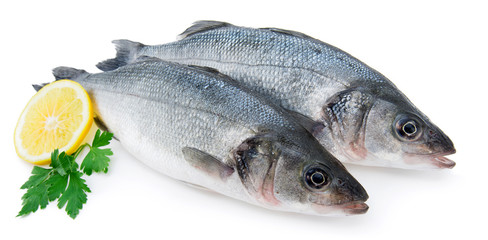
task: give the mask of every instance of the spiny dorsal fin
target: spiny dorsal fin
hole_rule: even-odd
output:
[[[195,34],[211,30],[223,27],[232,26],[234,25],[225,22],[215,21],[208,21],[203,20],[205,21],[198,21],[188,28],[182,33],[178,36],[182,39],[190,36]]]
[[[284,34],[301,38],[307,39],[316,40],[316,39],[305,34],[295,31],[282,29],[276,28],[261,28],[259,29],[267,30],[278,33],[283,34]]]

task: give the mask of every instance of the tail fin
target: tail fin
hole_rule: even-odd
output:
[[[50,83],[42,83],[40,84],[32,84],[32,86],[37,92],[45,86],[49,84]]]
[[[56,80],[65,79],[67,79],[75,81],[81,78],[85,77],[90,74],[84,70],[77,69],[68,67],[58,67],[54,69],[53,70],[53,74]]]
[[[54,69],[53,70],[53,74],[55,78],[55,80],[67,79],[75,81],[85,77],[89,75],[89,73],[84,70],[77,69],[68,67],[58,67]],[[44,87],[45,86],[49,84],[49,81],[48,83],[34,84],[32,85],[35,90],[38,91]]]
[[[111,71],[128,64],[136,60],[138,53],[142,47],[146,45],[128,40],[114,40],[113,42],[116,46],[117,53],[115,58],[106,60],[97,64],[96,67],[103,71]]]

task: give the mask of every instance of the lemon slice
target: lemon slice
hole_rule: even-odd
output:
[[[80,84],[70,80],[59,80],[45,86],[36,94],[31,99],[23,111],[17,123],[14,135],[14,142],[17,154],[21,158],[32,163],[41,165],[50,163],[50,153],[57,148],[60,152],[64,151],[68,154],[75,152],[89,131],[93,121],[93,112],[91,102],[87,93]]]

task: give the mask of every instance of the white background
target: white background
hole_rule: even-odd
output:
[[[488,7],[480,1],[356,1],[292,1],[170,1],[76,1],[2,1],[0,9],[0,53],[2,84],[0,98],[2,116],[0,121],[2,164],[0,179],[0,239],[100,239],[104,238],[171,239],[189,238],[200,239],[420,239],[486,238],[488,160],[486,155],[487,105]],[[450,158],[457,162],[455,169],[440,171],[417,171],[347,166],[368,191],[370,211],[365,215],[346,217],[319,217],[270,211],[219,195],[191,188],[151,170],[132,157],[115,141],[111,146],[115,154],[107,175],[86,177],[91,191],[87,203],[76,220],[72,220],[52,203],[46,208],[26,217],[16,218],[24,191],[18,189],[29,177],[32,166],[16,157],[13,142],[13,132],[18,116],[34,92],[30,84],[52,81],[51,68],[64,65],[96,72],[95,63],[115,55],[111,40],[125,38],[149,44],[160,44],[175,40],[177,35],[197,20],[219,20],[250,27],[276,27],[300,31],[345,50],[387,76],[454,141],[458,152]]]

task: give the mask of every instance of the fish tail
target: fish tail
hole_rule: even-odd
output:
[[[32,87],[36,90],[34,91],[38,91],[48,84],[50,83],[42,83],[40,84],[32,84]]]
[[[68,67],[58,67],[54,69],[53,70],[53,74],[55,78],[55,81],[63,79],[67,79],[75,81],[81,80],[82,79],[89,75],[89,73],[84,70],[77,69]],[[49,83],[34,84],[32,85],[35,90],[38,91],[51,82],[47,82]]]
[[[84,70],[72,68],[70,67],[65,67],[61,66],[63,67],[58,67],[54,69],[53,70],[53,74],[56,80],[67,79],[75,81],[80,80],[86,77],[86,76],[90,74]]]
[[[111,71],[134,61],[137,59],[137,55],[141,48],[145,46],[144,44],[122,39],[124,40],[115,40],[111,43],[115,43],[117,53],[115,58],[109,59],[104,61],[97,64],[96,67],[103,71]]]

